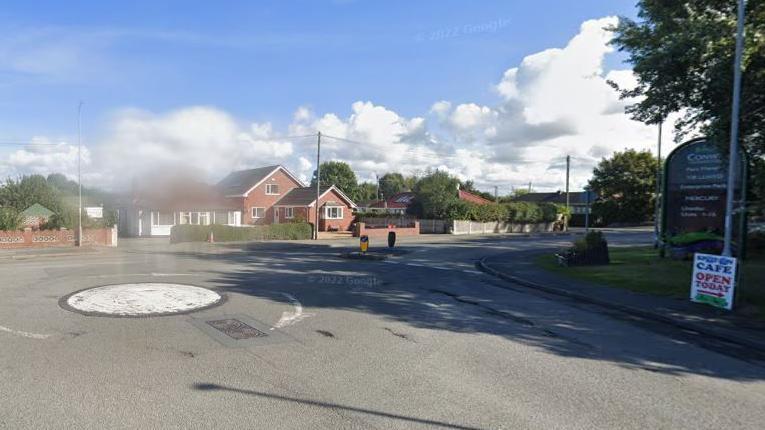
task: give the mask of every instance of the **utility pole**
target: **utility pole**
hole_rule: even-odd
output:
[[[498,190],[498,186],[495,186],[494,189],[495,203],[499,203]]]
[[[729,164],[727,184],[724,244],[722,255],[729,257],[732,255],[733,215],[733,206],[735,179],[738,166],[738,134],[740,105],[741,83],[741,68],[744,32],[745,4],[745,0],[738,0],[737,21],[737,32],[735,48],[733,94],[731,120],[729,159]]]
[[[320,217],[319,214],[320,206],[319,208],[320,190],[320,156],[321,134],[320,130],[317,134],[317,157],[316,180],[316,190],[315,213],[315,224],[314,231],[315,229],[314,239],[318,241],[319,235],[319,221]]]
[[[78,133],[78,160],[77,165],[78,187],[78,233],[76,242],[76,246],[81,247],[82,245],[82,237],[83,233],[82,224],[82,193],[81,170],[81,110],[83,103],[81,100],[78,105],[78,119],[77,123]]]
[[[585,221],[585,234],[589,233],[589,223],[590,207],[591,199],[590,188],[591,187],[587,186],[585,187],[586,199]]]
[[[566,189],[565,187],[566,193],[566,205],[567,211],[569,210],[570,206],[569,187],[570,167],[570,157],[568,154],[566,157]]]
[[[379,200],[380,196],[380,181],[379,174],[378,176],[375,172],[376,179],[376,183],[377,187],[376,188],[376,196],[375,200]]]
[[[662,128],[663,122],[660,120],[658,128],[658,137],[657,154],[658,164],[656,176],[655,223],[654,221],[655,242],[654,247],[657,248],[660,246],[660,229],[661,207],[661,200],[659,197],[661,193],[662,170],[661,159],[662,133]]]
[[[530,181],[528,185],[528,192],[531,193],[532,189],[532,182]]]

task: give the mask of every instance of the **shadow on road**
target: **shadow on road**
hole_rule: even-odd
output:
[[[487,276],[465,274],[460,272],[377,262],[359,262],[337,258],[340,249],[323,245],[251,244],[232,246],[227,253],[179,253],[186,258],[221,260],[231,263],[232,270],[221,270],[210,280],[229,293],[249,295],[287,304],[289,300],[273,291],[287,292],[299,298],[305,308],[348,310],[378,315],[419,328],[465,333],[488,334],[529,345],[560,356],[611,362],[629,369],[671,375],[695,374],[737,380],[765,380],[765,369],[760,366],[703,350],[672,338],[651,336],[629,324],[617,324],[597,311],[583,317],[581,312],[530,294],[528,300],[538,302],[533,311],[524,308],[517,293],[496,288],[492,283],[501,282]],[[496,242],[496,238],[462,240],[458,246],[475,249],[476,255],[485,254],[487,242]],[[427,266],[428,258],[417,252],[416,245],[411,245],[418,261]],[[432,264],[443,264],[443,258],[433,257]]]
[[[462,430],[481,430],[475,427],[470,427],[433,420],[418,418],[380,411],[331,403],[285,396],[258,391],[237,388],[207,383],[198,383],[193,385],[194,389],[207,392],[217,391],[244,394],[266,400],[288,402],[303,405],[370,415],[406,422],[435,426],[442,428]]]

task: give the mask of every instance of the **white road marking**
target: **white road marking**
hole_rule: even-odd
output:
[[[136,316],[158,314],[169,314],[189,311],[211,305],[221,300],[221,296],[215,292],[204,288],[189,285],[158,283],[131,283],[125,284],[111,285],[93,288],[74,294],[67,299],[67,304],[73,308],[81,311],[128,316]]]
[[[108,274],[90,275],[87,277],[104,278],[112,277],[135,276],[146,276],[159,277],[182,276],[195,276],[195,274],[187,273],[157,273],[153,272],[151,273],[120,273]]]
[[[464,273],[479,275],[483,275],[485,273],[477,270],[465,269],[454,268],[441,266],[435,266],[417,263],[411,263],[407,262],[397,261],[384,260],[385,263],[394,264],[398,264],[410,266],[415,267],[421,267],[433,269],[450,271],[453,270],[458,270]]]
[[[287,293],[280,293],[285,297],[291,302],[295,309],[295,312],[284,312],[279,320],[271,329],[272,331],[276,328],[281,328],[292,325],[304,319],[309,317],[314,316],[314,314],[308,313],[303,313],[303,308],[301,303],[293,296]]]
[[[50,335],[33,333],[22,331],[14,330],[0,325],[0,331],[8,332],[9,333],[20,336],[33,339],[45,339],[51,336]]]

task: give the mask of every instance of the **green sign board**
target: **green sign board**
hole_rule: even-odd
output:
[[[671,243],[681,237],[688,238],[687,242],[692,242],[693,237],[698,237],[713,241],[717,238],[722,239],[724,232],[725,206],[727,192],[728,158],[715,143],[702,138],[681,144],[668,155],[665,166],[663,199],[662,204],[662,230],[664,241]],[[734,201],[740,201],[744,191],[745,159],[740,155],[741,165],[735,178]],[[738,228],[737,237],[741,238],[741,232]]]

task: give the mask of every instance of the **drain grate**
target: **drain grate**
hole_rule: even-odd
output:
[[[206,323],[217,330],[234,339],[239,340],[263,337],[267,337],[268,334],[253,327],[237,319],[229,318],[230,319],[225,319],[206,321]]]

